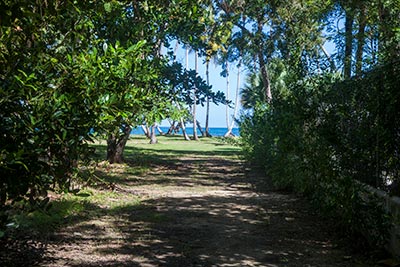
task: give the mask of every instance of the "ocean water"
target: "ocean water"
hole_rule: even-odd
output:
[[[227,128],[223,127],[210,127],[209,130],[210,134],[214,137],[223,136],[227,132]],[[144,133],[141,127],[137,127],[131,131],[131,134],[140,135],[144,134]],[[193,127],[187,127],[186,130],[188,135],[193,135]],[[235,136],[239,136],[239,128],[233,128],[232,132]],[[160,129],[165,133],[168,131],[169,127],[161,126]],[[182,135],[182,131],[181,130],[175,134],[179,135],[178,134]],[[198,135],[201,136],[201,133],[198,129]],[[159,134],[158,131],[157,134]]]

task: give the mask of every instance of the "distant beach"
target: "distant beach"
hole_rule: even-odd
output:
[[[225,127],[210,127],[209,130],[210,134],[215,137],[222,136],[224,136],[227,131],[227,128]],[[144,133],[141,127],[137,127],[131,131],[131,134],[137,135],[141,135],[144,134]],[[188,136],[189,135],[193,135],[193,129],[192,127],[188,127],[186,128]],[[233,128],[232,132],[235,136],[239,136],[239,128]],[[169,127],[163,126],[161,126],[160,129],[165,133],[168,131]],[[180,131],[175,134],[180,135],[182,134],[182,133],[181,129]],[[198,129],[198,135],[201,136],[201,133]],[[159,134],[158,130],[157,132],[157,136]]]

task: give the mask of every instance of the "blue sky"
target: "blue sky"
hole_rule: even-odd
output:
[[[225,105],[220,104],[218,106],[212,103],[211,102],[210,108],[209,127],[226,127],[226,109]],[[226,78],[219,75],[222,70],[220,66],[210,62],[209,70],[210,76],[210,85],[212,85],[212,90],[216,92],[219,91],[226,93]],[[234,64],[231,64],[230,71],[230,85],[229,98],[234,104],[236,91],[237,81],[237,70]],[[202,127],[205,127],[206,107],[199,105],[197,107],[197,118],[200,122]],[[206,70],[205,66],[204,59],[199,57],[198,62],[198,74],[206,81]],[[180,47],[177,52],[177,62],[178,62],[185,66],[185,49],[182,47]],[[195,54],[190,52],[189,57],[189,69],[195,69]],[[241,74],[241,81],[240,88],[244,85],[245,74],[243,71]],[[233,108],[229,108],[229,114],[230,121],[232,121],[233,112]],[[163,120],[162,125],[165,126],[169,126],[169,122]],[[191,123],[186,126],[190,127]]]
[[[216,105],[211,102],[210,109],[209,127],[227,127],[226,118],[226,108],[224,104]],[[210,74],[210,83],[213,91],[221,91],[226,93],[226,78],[221,76],[220,74],[222,70],[220,66],[210,62],[209,70]],[[237,71],[236,64],[232,63],[230,65],[230,83],[229,98],[234,104],[237,84]],[[200,122],[202,127],[205,127],[206,108],[199,105],[197,108],[197,118]],[[206,74],[204,58],[199,58],[198,63],[198,74],[206,81]],[[177,61],[185,67],[185,50],[183,47],[179,47],[177,54]],[[195,69],[195,53],[189,53],[189,69]],[[331,55],[335,48],[334,43],[327,42],[324,46]],[[244,87],[246,75],[245,71],[242,68],[241,76],[240,88]],[[229,108],[229,120],[232,121],[233,115],[233,108]],[[161,126],[169,126],[168,121],[163,121]],[[241,110],[240,101],[239,102],[239,109],[236,115],[239,115]],[[193,125],[189,124],[186,126],[190,127]]]

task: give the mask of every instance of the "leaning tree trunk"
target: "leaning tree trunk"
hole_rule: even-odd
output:
[[[117,163],[121,163],[124,161],[123,154],[125,147],[130,135],[130,133],[132,129],[130,126],[124,126],[122,135],[117,136],[116,134],[110,134],[107,141],[107,160],[110,164]]]
[[[160,135],[165,135],[165,134],[162,130],[158,124],[155,124],[156,128]]]
[[[166,135],[170,135],[175,133],[175,123],[177,122],[173,121],[171,123],[170,121],[170,126],[166,134]]]
[[[146,125],[141,125],[143,131],[146,137],[149,139],[151,138],[150,134],[150,130],[148,126],[147,127],[147,123]]]
[[[202,136],[206,136],[205,134],[205,130],[204,132],[199,121],[197,120],[196,119],[197,128],[200,132]]]
[[[238,108],[239,100],[240,79],[241,64],[241,60],[240,60],[238,65],[237,82],[235,100],[234,112],[233,118],[230,125],[228,125],[228,130],[225,134],[224,137],[231,137],[235,135],[232,132],[234,125],[234,118],[236,117]]]
[[[181,117],[180,122],[181,123],[179,123],[181,127],[184,139],[187,141],[190,141],[191,140],[188,134],[187,133],[185,123],[183,119]]]

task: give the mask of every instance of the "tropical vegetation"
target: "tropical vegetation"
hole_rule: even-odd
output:
[[[241,131],[241,144],[248,159],[264,168],[267,175],[279,186],[294,189],[311,197],[326,212],[338,217],[340,222],[353,232],[361,225],[365,231],[372,231],[372,243],[381,241],[384,219],[380,207],[375,205],[375,213],[361,201],[364,183],[393,193],[399,192],[399,131],[400,99],[398,87],[400,52],[400,6],[397,0],[338,1],[304,0],[277,1],[243,0],[213,0],[133,1],[114,0],[86,1],[62,0],[49,1],[8,0],[0,2],[0,216],[0,228],[7,223],[6,208],[22,198],[35,206],[45,206],[49,200],[47,193],[52,190],[67,191],[80,179],[80,167],[88,164],[93,153],[92,140],[104,137],[107,141],[107,160],[111,163],[124,162],[124,149],[133,127],[141,126],[145,128],[151,143],[156,143],[156,129],[161,120],[167,119],[185,129],[185,122],[193,121],[194,139],[198,139],[196,105],[227,104],[227,137],[231,135],[232,125],[228,113],[234,102],[237,111],[239,101],[230,101],[226,95],[212,90],[208,76],[204,80],[195,70],[191,70],[176,61],[174,45],[195,51],[195,58],[204,57],[207,68],[212,59],[223,67],[221,76],[229,77],[232,65],[237,67],[237,96],[243,68],[247,74],[246,84],[241,91],[241,101],[244,111],[239,119]],[[209,136],[207,114],[205,136]]]

